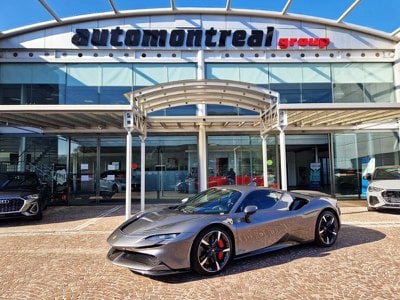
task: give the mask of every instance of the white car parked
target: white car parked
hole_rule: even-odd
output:
[[[369,180],[369,184],[367,190],[367,203],[369,211],[379,209],[400,209],[400,165],[395,165],[393,166],[384,166],[378,167],[374,170],[373,174],[368,174],[364,177]]]

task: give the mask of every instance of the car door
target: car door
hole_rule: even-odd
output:
[[[279,200],[282,194],[278,192],[265,189],[261,189],[249,193],[242,201],[235,212],[236,236],[236,254],[240,255],[244,253],[264,248],[272,245],[282,240],[284,240],[287,234],[287,221],[291,213],[289,210],[277,210],[274,207]],[[250,216],[250,222],[246,222],[243,211],[245,207],[253,204],[259,208],[256,213]]]

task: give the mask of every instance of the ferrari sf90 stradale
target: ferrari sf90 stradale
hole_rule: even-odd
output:
[[[160,275],[192,270],[198,273],[208,275],[216,274],[224,270],[232,259],[283,248],[298,244],[313,242],[320,246],[327,247],[331,246],[336,242],[340,226],[340,211],[335,200],[322,193],[307,191],[295,191],[289,192],[260,187],[246,186],[223,186],[211,188],[198,194],[175,206],[166,207],[138,213],[117,228],[108,239],[111,248],[107,256],[113,263],[139,273],[149,275]]]

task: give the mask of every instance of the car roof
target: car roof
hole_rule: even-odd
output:
[[[221,185],[223,186],[219,186],[211,187],[210,189],[214,188],[219,189],[234,189],[244,193],[245,191],[246,193],[254,190],[258,190],[265,189],[273,191],[280,191],[272,188],[260,186],[241,185]],[[283,192],[282,190],[281,192]]]

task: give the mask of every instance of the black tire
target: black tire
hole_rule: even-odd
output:
[[[43,209],[43,211],[47,209],[48,207],[49,199],[45,198],[43,201],[42,211]]]
[[[367,205],[367,210],[370,211],[375,211],[376,209],[372,207],[368,206]]]
[[[41,220],[43,217],[43,209],[42,204],[39,204],[38,213],[30,218],[33,220]]]
[[[332,212],[328,210],[324,210],[318,217],[315,230],[315,242],[318,246],[325,247],[330,247],[336,242],[338,234],[339,228],[339,222],[337,216]]]
[[[100,196],[101,196],[103,200],[107,201],[112,200],[113,193],[112,192],[102,191],[101,193],[100,191]]]
[[[230,234],[224,229],[216,226],[214,227],[210,227],[199,233],[194,242],[191,251],[191,266],[192,270],[199,274],[206,275],[214,275],[223,271],[231,261],[233,253],[233,243]]]
[[[41,210],[39,213],[32,217],[32,220],[41,220],[43,218],[43,214]]]

